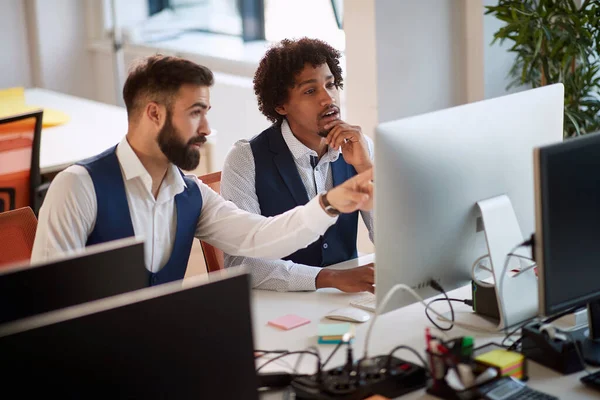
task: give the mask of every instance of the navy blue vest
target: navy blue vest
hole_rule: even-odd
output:
[[[282,136],[280,126],[274,125],[252,139],[250,143],[254,158],[255,166],[255,188],[262,215],[269,217],[283,213],[297,206],[306,204],[309,200],[307,193],[296,166],[292,155]],[[331,226],[320,239],[308,246],[284,258],[293,262],[313,266],[326,266],[357,257],[356,243],[357,239],[358,211],[350,214],[341,214],[335,225]],[[346,163],[341,154],[339,159],[329,165],[332,169],[333,185],[337,186],[356,174],[354,167]]]
[[[93,181],[97,202],[97,213],[95,226],[87,241],[86,246],[134,236],[134,232],[124,184],[115,146],[92,158],[77,163],[86,168]],[[202,206],[202,198],[197,183],[181,174],[187,186],[183,192],[175,196],[175,201],[177,216],[177,227],[175,240],[170,258],[164,267],[157,273],[149,273],[149,285],[155,285],[183,279],[186,271],[197,224]]]

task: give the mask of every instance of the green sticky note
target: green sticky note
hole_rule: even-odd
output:
[[[333,323],[329,324],[318,324],[318,336],[323,337],[338,336],[342,336],[347,333],[351,333],[351,336],[354,336],[353,327],[352,323]]]

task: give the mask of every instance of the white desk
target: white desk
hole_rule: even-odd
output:
[[[69,115],[70,119],[66,124],[44,128],[42,134],[40,152],[40,169],[42,174],[59,171],[78,161],[95,155],[117,144],[127,132],[127,116],[124,108],[93,101],[43,89],[35,88],[25,90],[26,104],[35,106],[48,107],[62,111]]]
[[[93,101],[43,89],[35,88],[25,90],[26,105],[47,107],[62,111],[69,115],[70,119],[66,124],[44,128],[42,132],[40,152],[40,170],[42,174],[58,172],[72,164],[98,154],[112,146],[117,145],[126,134],[128,127],[127,116],[125,108]],[[210,135],[203,149],[204,159],[201,159],[201,168],[197,169],[197,175],[209,172],[210,164],[206,156],[211,153],[209,149],[214,141],[214,135]]]
[[[317,345],[317,325],[322,322],[334,322],[325,319],[324,315],[332,309],[348,306],[350,299],[357,295],[343,293],[334,289],[324,289],[313,292],[282,293],[254,290],[252,304],[254,331],[256,348],[263,350],[303,350],[310,346],[317,346],[324,360],[336,345]],[[424,308],[419,302],[378,317],[371,336],[369,355],[386,354],[396,346],[402,344],[411,346],[422,354],[425,346],[424,335],[424,328],[430,324],[424,314]],[[559,374],[534,362],[528,361],[530,379],[528,385],[533,388],[555,395],[562,399],[576,400],[598,398],[600,393],[586,388],[578,379],[586,373],[581,372],[565,376]],[[267,321],[289,313],[293,313],[310,319],[312,323],[287,331],[283,331],[267,325]],[[474,333],[456,327],[448,333],[450,337],[469,335],[475,337],[475,347],[494,341],[499,343],[502,339],[502,335]],[[362,357],[366,332],[370,321],[356,326],[356,338],[353,345],[355,358]],[[316,363],[314,356],[304,355],[298,370],[303,373],[313,373]],[[345,363],[345,350],[342,346],[326,367],[328,369]],[[344,263],[340,268],[362,265],[374,260],[373,254]],[[470,297],[469,288],[465,287],[449,292],[450,297],[465,298]],[[406,395],[401,399],[433,398],[422,390]],[[418,363],[420,362],[409,352],[400,350],[394,355]],[[262,371],[287,370],[281,364],[273,362]],[[262,399],[282,399],[282,393],[263,394]],[[298,358],[289,355],[286,360],[292,367]],[[466,305],[454,305],[455,310],[468,310]],[[267,359],[258,360],[257,366],[264,363]]]

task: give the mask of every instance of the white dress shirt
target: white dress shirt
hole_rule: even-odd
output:
[[[302,207],[297,207],[277,217],[267,218],[240,210],[231,202],[226,201],[194,176],[190,176],[199,187],[203,202],[195,236],[229,253],[254,257],[279,258],[306,246],[318,239],[336,220],[328,215],[322,208],[317,199]],[[186,184],[175,165],[171,165],[164,178],[156,198],[151,194],[152,179],[127,141],[124,137],[116,151],[125,185],[125,189],[135,235],[145,237],[145,259],[147,270],[157,272],[165,265],[170,257],[176,234],[176,209],[174,197],[183,191]],[[85,167],[74,165],[59,173],[52,182],[39,213],[38,227],[31,259],[32,262],[45,261],[56,256],[84,247],[95,225],[97,212],[97,202],[92,180]]]
[[[247,266],[252,276],[252,283],[254,288],[281,291],[307,291],[316,289],[316,277],[322,268],[295,263],[289,260],[268,260],[229,255],[225,252],[225,267],[242,265]],[[226,157],[221,182],[221,194],[225,199],[233,201],[240,208],[253,213],[261,214],[255,187],[255,166],[253,154],[248,140],[237,141]],[[340,150],[328,148],[328,152],[321,157],[314,169],[310,157],[318,157],[317,153],[300,142],[293,134],[286,120],[281,125],[282,135],[293,157],[297,168],[308,195],[308,199],[315,199],[317,194],[333,188],[333,181],[330,163],[335,162],[340,154]],[[373,213],[361,211],[362,217],[369,231],[369,236],[373,242]],[[370,138],[366,137],[370,158],[373,159],[373,143]]]

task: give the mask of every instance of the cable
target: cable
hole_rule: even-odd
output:
[[[489,288],[490,288],[494,287],[495,283],[488,283],[480,280],[476,278],[475,271],[478,267],[491,273],[492,273],[492,270],[488,268],[484,267],[481,267],[479,264],[485,259],[491,257],[489,256],[491,255],[487,254],[476,259],[472,266],[471,271],[471,276],[473,280],[478,285],[482,287]],[[493,279],[494,278],[493,273],[492,275]]]
[[[444,301],[453,302],[459,302],[467,305],[472,307],[473,301],[468,299],[463,300],[459,299],[449,298],[439,298],[431,300],[427,305],[425,312],[426,316],[431,323],[438,329],[442,331],[448,331],[452,329],[455,323],[454,311],[451,306],[451,314],[453,315],[450,322],[451,324],[450,326],[445,328],[441,327],[436,323],[434,322],[432,318],[429,314],[429,310],[432,304],[436,302]]]
[[[398,350],[404,349],[407,350],[411,351],[420,361],[427,372],[429,371],[429,369],[428,365],[424,359],[416,350],[411,347],[405,345],[401,345],[396,347],[388,354],[388,369],[391,364],[391,360],[393,356],[394,353]]]
[[[322,365],[322,368],[324,368],[331,359],[333,356],[339,349],[344,342],[340,341]]]
[[[414,296],[426,309],[427,305],[421,296],[415,292],[412,288],[404,284],[395,284],[386,294],[380,304],[376,308],[376,310],[368,328],[365,340],[364,352],[363,359],[368,359],[368,350],[370,339],[371,333],[378,316],[385,307],[391,298],[398,290],[402,289],[408,292]],[[435,309],[431,308],[432,312],[442,319],[447,319],[443,315],[438,313]],[[446,336],[445,332],[441,331],[443,335]]]
[[[447,301],[450,309],[451,315],[451,319],[450,326],[445,328],[440,326],[431,319],[428,313],[430,306],[434,301],[428,303],[425,309],[425,313],[430,322],[439,330],[443,332],[451,330],[453,328],[455,320],[455,316],[454,309],[450,300],[446,292],[438,282],[433,279],[429,281],[429,286],[436,290],[444,295],[445,299],[440,299]]]
[[[304,350],[300,351],[297,351],[287,352],[271,359],[262,364],[261,366],[256,369],[256,373],[257,373],[264,367],[272,362],[273,362],[283,357],[294,354],[300,354],[304,353],[314,355],[318,360],[318,364],[317,364],[319,372],[320,372],[321,368],[321,364],[320,357],[318,353],[317,353]]]
[[[296,374],[296,369],[288,362],[284,359],[280,358],[276,360],[275,359],[275,363],[285,368],[290,371],[292,372],[290,373]],[[255,360],[257,360],[264,357],[268,357],[266,356],[272,352],[266,352],[267,353],[257,356],[255,356]],[[279,354],[288,353],[288,351],[276,351],[271,353],[274,354]],[[269,360],[272,358],[268,358]]]
[[[505,277],[511,257],[514,252],[521,247],[528,246],[532,245],[533,241],[533,235],[529,240],[526,240],[517,245],[509,252],[507,254],[505,258],[503,269],[499,280],[497,289],[499,296],[503,295],[502,289]],[[505,325],[507,324],[507,319],[504,307],[499,307],[500,311],[502,314],[502,319]],[[508,326],[505,326],[505,329],[508,329]]]
[[[274,354],[272,353],[279,354],[287,353],[289,351],[287,350],[254,350],[254,356],[255,360],[256,360],[263,357],[268,354]],[[256,353],[263,353],[258,355]]]
[[[517,325],[515,329],[506,334],[502,341],[500,345],[502,347],[507,347],[505,343],[507,339],[508,339],[516,333],[526,325],[532,322],[533,321],[538,319],[537,317],[533,317],[533,318],[528,319],[520,324]],[[522,337],[516,340],[509,346],[508,346],[507,350],[514,350],[518,344],[519,344],[522,339]]]
[[[305,353],[302,354],[301,353],[293,367],[293,370],[296,375],[297,373],[297,371],[301,361]],[[315,354],[316,352],[320,361],[321,358],[320,353],[318,348],[316,346],[312,345],[308,347],[304,350],[314,350]],[[323,368],[323,366],[320,367]]]
[[[586,309],[586,306],[577,306],[568,309],[562,312],[547,318],[542,322],[545,323],[550,323],[562,317],[571,313],[574,313],[582,309]]]

